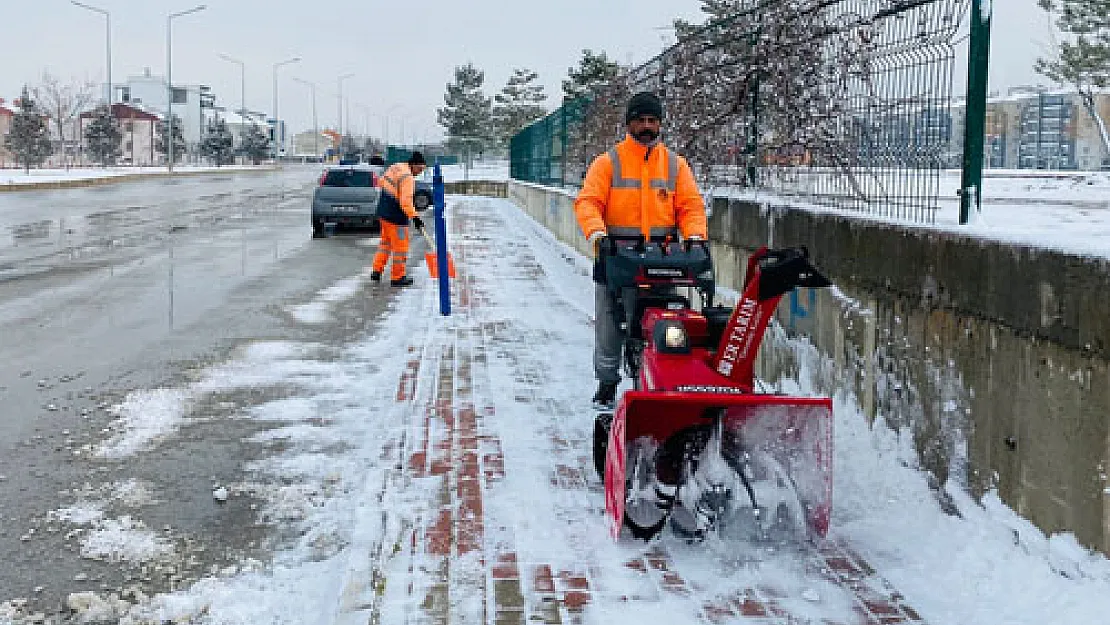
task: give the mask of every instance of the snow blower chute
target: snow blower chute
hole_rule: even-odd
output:
[[[618,323],[625,332],[624,362],[635,389],[624,392],[614,412],[597,414],[594,435],[594,463],[605,482],[606,509],[615,538],[625,526],[635,538],[649,539],[668,526],[676,534],[695,541],[711,534],[757,540],[806,538],[827,533],[831,504],[832,405],[830,398],[790,396],[761,392],[755,386],[754,363],[763,335],[781,297],[796,287],[824,287],[831,283],[811,266],[805,249],[758,250],[749,260],[743,293],[734,309],[713,305],[714,277],[708,242],[607,238],[600,250],[608,294],[613,300]]]

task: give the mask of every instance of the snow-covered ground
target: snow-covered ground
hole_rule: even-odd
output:
[[[785,196],[774,192],[719,188],[711,191],[714,195],[742,198],[803,208],[808,210],[912,227],[935,229],[971,237],[1009,242],[1101,258],[1110,258],[1110,172],[1053,172],[1022,170],[989,170],[985,172],[981,211],[972,215],[969,224],[959,225],[959,204],[956,192],[960,185],[960,171],[948,170],[940,174],[936,191],[940,200],[933,223],[827,207],[793,196]]]
[[[140,174],[153,175],[169,173],[165,167],[121,167],[108,168],[86,168],[56,169],[47,168],[32,169],[28,172],[15,168],[0,168],[0,186],[22,186],[74,181],[82,181],[111,178]],[[477,161],[468,170],[462,164],[443,166],[444,177],[446,181],[476,180],[504,181],[508,178],[509,166],[507,161]],[[176,172],[183,173],[240,171],[245,170],[270,169],[272,165],[251,166],[231,165],[218,168],[210,166],[183,165],[175,168]],[[320,169],[321,165],[304,165],[293,163],[284,166],[288,168],[311,168]]]
[[[220,572],[180,592],[146,599],[133,609],[88,593],[70,601],[83,615],[126,623],[301,624],[362,623],[494,623],[492,610],[479,618],[482,602],[493,602],[499,577],[484,575],[482,566],[511,544],[514,569],[542,563],[553,571],[580,571],[589,581],[588,601],[569,620],[600,624],[729,622],[705,605],[738,588],[757,587],[778,597],[799,623],[851,622],[851,597],[783,552],[741,562],[721,547],[609,541],[600,488],[588,465],[593,381],[591,367],[593,290],[586,259],[555,240],[508,201],[482,198],[449,198],[455,233],[451,246],[460,270],[453,317],[439,317],[436,288],[422,267],[415,271],[418,286],[400,293],[380,327],[335,362],[315,358],[321,347],[307,343],[259,343],[246,347],[237,360],[214,366],[187,388],[138,390],[119,407],[120,424],[101,451],[119,458],[138,448],[171,443],[190,405],[214,390],[286,382],[306,393],[246,410],[238,417],[277,423],[265,438],[284,441],[284,452],[252,467],[258,482],[231,485],[232,496],[250,491],[268,502],[259,516],[297,532],[269,567],[253,561]],[[910,437],[867,422],[851,395],[835,397],[834,511],[830,539],[864,558],[931,625],[1070,625],[1106,623],[1110,609],[1110,560],[1080,548],[1070,535],[1045,536],[990,494],[978,502],[950,487],[960,516],[944,514],[915,463]],[[483,473],[494,473],[486,446],[494,440],[500,448],[503,477],[481,481],[480,540],[476,553],[449,549],[448,620],[434,619],[436,560],[415,545],[421,529],[431,528],[444,493],[464,490],[464,477],[427,471],[409,456],[420,440],[443,443],[442,422],[428,416],[447,407],[470,403],[480,415],[477,436]],[[125,558],[158,557],[168,547],[127,518],[105,519],[103,502],[92,494],[54,516],[86,530],[83,550]],[[339,301],[356,296],[368,277],[364,273],[342,281],[288,312],[301,323],[322,323]],[[688,584],[677,592],[650,581],[659,553]],[[520,586],[524,616],[545,603],[535,585]],[[820,366],[819,357],[805,342],[795,346],[811,370]],[[810,394],[813,388],[805,369],[791,392]],[[102,497],[121,497],[136,490],[132,483]],[[641,558],[652,564],[644,571],[628,565]]]
[[[120,167],[107,168],[33,169],[26,173],[23,169],[0,169],[0,186],[18,186],[102,179],[141,174],[146,175],[168,174],[166,167]],[[268,169],[268,166],[243,166],[231,165],[218,168],[206,166],[183,165],[175,167],[175,172],[184,173]]]

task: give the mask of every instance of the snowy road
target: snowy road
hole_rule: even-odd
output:
[[[188,397],[174,389],[255,339],[312,339],[324,346],[341,345],[382,312],[386,298],[348,302],[348,312],[326,324],[306,324],[314,309],[289,309],[319,290],[363,270],[372,240],[355,235],[312,241],[307,210],[317,169],[291,168],[282,173],[233,173],[155,180],[89,188],[0,194],[0,599],[26,598],[31,612],[52,612],[74,591],[109,588],[117,592],[132,581],[149,595],[257,550],[270,533],[242,498],[217,508],[211,496],[213,482],[236,482],[245,461],[263,453],[245,441],[258,427],[220,420],[234,406],[247,406],[290,393],[290,388],[271,388],[260,382],[246,388],[228,388],[173,414],[158,411]],[[94,498],[101,504],[83,530],[62,529],[69,515],[57,511]],[[120,437],[114,428],[131,413],[162,420],[139,432]],[[156,445],[176,414],[194,416],[171,445]],[[178,550],[154,572],[144,556],[165,552],[172,543]],[[131,544],[120,536],[146,537]]]
[[[69,598],[77,617],[127,623],[476,623],[876,623],[925,622],[935,625],[1065,625],[1104,622],[1110,594],[1110,562],[1079,549],[1068,536],[1045,537],[990,496],[979,504],[948,488],[959,516],[944,514],[898,433],[868,425],[850,397],[837,397],[834,513],[829,543],[803,552],[767,552],[717,544],[611,542],[606,529],[600,484],[589,467],[592,289],[585,260],[560,245],[505,200],[453,198],[451,246],[460,269],[453,317],[440,318],[433,286],[420,269],[417,287],[398,296],[362,340],[336,350],[313,340],[254,340],[231,357],[197,371],[191,383],[167,388],[161,402],[119,424],[113,446],[162,424],[155,448],[172,448],[184,438],[180,418],[234,388],[290,388],[296,391],[227,407],[219,417],[227,424],[254,424],[246,438],[269,452],[245,461],[247,476],[230,486],[231,500],[258,502],[257,515],[277,537],[267,554],[229,564],[172,594],[111,596],[94,590]],[[295,308],[303,320],[326,324],[344,316],[344,302],[381,292],[357,272]],[[82,550],[107,526],[103,493],[90,493],[54,516]],[[156,547],[140,554],[154,569],[180,546],[154,537]],[[116,548],[137,547],[151,536],[120,530]],[[806,370],[791,392],[807,392]]]

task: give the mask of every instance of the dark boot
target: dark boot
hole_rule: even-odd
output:
[[[378,271],[372,271],[371,275],[370,276],[371,281],[376,282],[380,282],[382,277],[382,273]]]
[[[413,279],[409,276],[406,275],[398,279],[392,280],[390,281],[390,285],[394,287],[400,287],[409,286],[414,283]]]
[[[595,409],[600,410],[612,410],[615,405],[615,397],[618,385],[618,382],[600,382],[596,393],[593,398],[593,404]]]

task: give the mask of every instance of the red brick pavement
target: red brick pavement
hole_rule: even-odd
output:
[[[407,549],[412,560],[420,564],[409,567],[410,604],[418,607],[410,623],[550,624],[587,622],[589,605],[596,601],[620,603],[680,600],[691,606],[691,621],[706,623],[865,625],[924,624],[919,615],[857,555],[836,544],[827,543],[814,547],[808,573],[835,583],[854,597],[854,619],[811,621],[789,614],[771,588],[738,588],[729,596],[713,595],[681,575],[665,548],[657,544],[645,547],[645,553],[622,564],[648,581],[647,591],[633,595],[597,594],[606,572],[599,563],[583,563],[581,570],[558,570],[543,562],[520,562],[505,528],[498,528],[498,541],[488,538],[482,497],[506,477],[501,439],[483,423],[494,414],[491,406],[475,405],[474,386],[488,376],[485,341],[503,329],[505,324],[481,326],[471,314],[491,300],[468,270],[470,252],[487,257],[475,232],[459,238],[459,225],[479,217],[465,214],[465,203],[456,214],[453,251],[460,276],[453,283],[453,323],[436,363],[422,362],[416,350],[410,350],[410,361],[398,384],[397,401],[423,401],[423,417],[406,445],[408,460],[403,469],[411,479],[440,478],[441,484],[423,519],[418,519]],[[591,495],[588,458],[581,457],[576,467],[556,460],[551,467],[550,486]],[[551,430],[552,458],[566,458],[570,443]],[[427,399],[416,399],[417,377],[429,379],[435,392]],[[463,594],[481,598],[460,610]],[[424,572],[423,584],[414,583],[419,568]],[[530,401],[526,393],[517,401]]]

